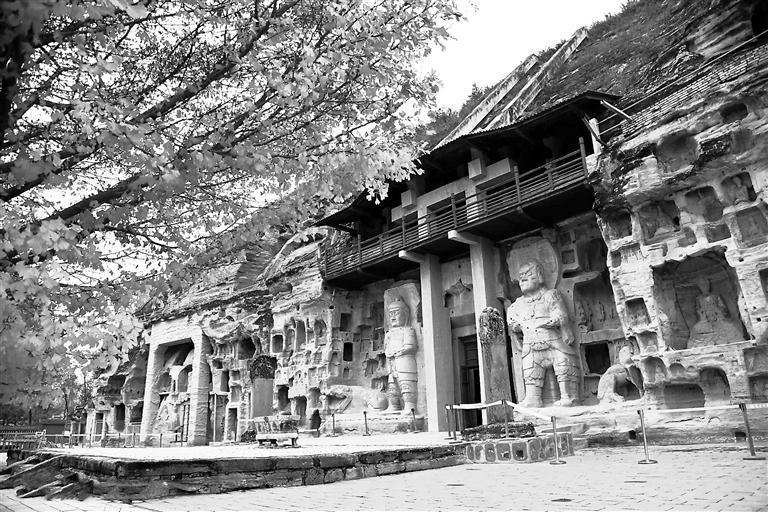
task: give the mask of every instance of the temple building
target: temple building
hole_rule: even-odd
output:
[[[715,3],[687,1],[654,9],[655,2],[634,2],[612,20],[578,31],[553,50],[529,57],[490,91],[471,113],[416,163],[422,171],[405,182],[390,184],[388,197],[376,204],[363,195],[290,239],[265,268],[250,265],[246,256],[222,275],[213,291],[194,291],[150,319],[146,335],[148,356],[140,434],[145,441],[160,431],[180,432],[190,445],[236,439],[264,416],[289,416],[305,426],[315,411],[341,425],[359,425],[364,412],[374,430],[448,429],[445,404],[489,402],[503,398],[535,408],[604,412],[640,400],[659,409],[698,407],[741,401],[768,401],[768,142],[768,49],[766,1],[722,0]],[[494,412],[464,412],[464,426],[498,420]],[[274,360],[266,371],[256,362]]]

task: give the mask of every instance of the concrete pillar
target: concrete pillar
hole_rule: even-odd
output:
[[[163,357],[166,347],[152,342],[150,337],[150,347],[146,374],[144,398],[140,436],[140,442],[145,443],[150,437],[154,421],[157,414],[161,398],[156,386],[156,384],[163,367]]]
[[[482,237],[453,230],[448,233],[449,239],[469,245],[473,288],[473,295],[475,312],[476,332],[480,333],[482,329],[480,324],[481,314],[484,308],[491,307],[499,309],[503,316],[504,312],[496,296],[496,278],[495,255],[496,249],[492,241]],[[478,346],[481,399],[483,402],[494,401],[491,392],[492,378],[491,373],[492,369],[488,367],[487,359],[483,357],[483,347],[478,336],[477,342]],[[488,414],[486,409],[482,411],[483,423],[488,423]],[[497,371],[508,373],[508,367],[494,369]],[[504,361],[508,365],[508,361],[504,357]],[[494,361],[499,359],[498,354]]]
[[[210,353],[210,345],[201,333],[192,338],[194,345],[194,354],[188,388],[190,400],[188,444],[192,446],[197,445],[205,445],[208,441],[207,436],[210,369],[207,358]]]
[[[401,251],[398,256],[420,264],[420,275],[422,310],[424,355],[425,370],[424,374],[426,395],[428,430],[432,432],[448,430],[444,405],[455,403],[453,380],[453,353],[451,342],[450,322],[447,309],[444,305],[440,260],[436,255],[420,254]]]

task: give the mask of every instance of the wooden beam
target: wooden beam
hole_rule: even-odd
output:
[[[353,235],[357,235],[357,230],[348,227],[340,224],[338,225],[333,225],[329,224],[329,226],[342,231],[349,233]]]
[[[448,239],[454,241],[468,245],[473,246],[480,246],[484,237],[466,232],[460,232],[456,230],[450,230],[447,235]]]
[[[605,100],[600,100],[600,103],[607,108],[611,110],[628,120],[632,120],[634,118],[622,110]]]
[[[426,256],[421,253],[411,252],[413,251],[400,250],[398,253],[398,257],[405,260],[414,262],[419,264],[426,261]]]
[[[581,116],[581,120],[591,134],[594,139],[600,143],[603,147],[607,147],[607,145],[600,137],[599,133],[597,133],[590,123],[586,116]]]

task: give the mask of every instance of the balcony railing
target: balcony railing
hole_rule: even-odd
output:
[[[326,250],[324,257],[324,275],[326,279],[333,279],[362,267],[394,257],[402,250],[413,250],[445,237],[450,230],[464,230],[509,213],[518,208],[547,197],[553,193],[569,189],[586,181],[587,175],[586,155],[583,140],[580,139],[580,149],[539,167],[520,173],[515,170],[508,179],[470,196],[465,197],[452,195],[449,204],[437,208],[425,215],[401,222],[399,226],[367,240],[358,239],[354,242],[333,252]]]

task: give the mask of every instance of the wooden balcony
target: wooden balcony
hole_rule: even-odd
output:
[[[451,196],[448,204],[436,208],[425,215],[401,222],[399,226],[370,239],[362,240],[358,239],[348,246],[339,248],[332,252],[327,250],[323,256],[323,276],[329,281],[362,271],[366,268],[397,257],[400,250],[415,251],[426,250],[437,243],[447,240],[449,230],[472,231],[499,220],[509,219],[510,215],[521,212],[526,207],[548,199],[553,199],[565,192],[587,185],[586,153],[582,142],[579,149],[544,165],[521,173],[512,172],[508,178],[473,195],[465,197]]]

